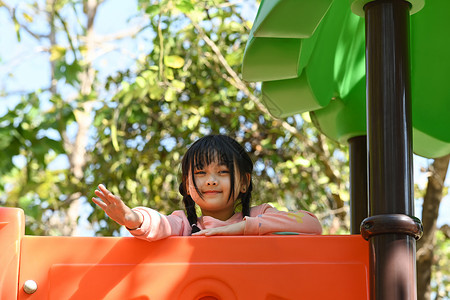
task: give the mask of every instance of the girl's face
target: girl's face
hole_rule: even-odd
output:
[[[235,180],[235,188],[234,197],[230,198],[231,188],[231,180],[230,171],[227,166],[213,161],[210,165],[195,168],[193,178],[190,171],[189,176],[187,190],[196,204],[200,207],[203,215],[210,216],[222,220],[228,220],[234,213],[234,203],[239,193],[243,188],[239,180]],[[194,185],[194,181],[198,189],[202,196],[197,191]]]

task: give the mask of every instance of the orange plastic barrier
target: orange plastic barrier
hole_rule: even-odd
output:
[[[17,299],[19,270],[20,243],[24,234],[25,228],[25,221],[23,211],[19,209],[11,208],[0,208],[0,299]]]
[[[154,299],[183,299],[192,300],[221,299],[225,300],[242,299],[264,299],[271,300],[294,299],[369,299],[368,292],[368,243],[360,236],[274,236],[255,237],[173,237],[150,243],[133,238],[53,237],[23,236],[20,250],[19,275],[11,269],[0,273],[1,299],[13,299],[16,292],[19,299],[51,299],[55,300],[72,299],[94,300],[101,299],[139,300]],[[24,285],[27,280],[33,280],[37,285],[37,290],[31,294],[24,293]],[[2,252],[0,258],[1,263],[14,254]],[[0,222],[4,222],[4,210],[15,210],[0,208]],[[0,230],[0,243],[4,245],[5,237],[2,233],[5,227]],[[15,291],[8,294],[5,288],[10,289],[15,283]]]

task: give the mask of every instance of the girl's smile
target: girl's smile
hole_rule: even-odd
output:
[[[211,190],[205,190],[207,191],[203,191],[202,194],[205,195],[215,195],[221,193],[221,191]]]

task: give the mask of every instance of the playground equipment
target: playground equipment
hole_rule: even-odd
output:
[[[221,299],[225,300],[250,299],[284,300],[289,299],[326,299],[359,300],[368,299],[368,263],[369,251],[367,242],[358,235],[350,236],[301,236],[297,235],[250,237],[173,237],[152,243],[128,237],[58,237],[24,236],[24,215],[20,208],[0,208],[0,241],[2,248],[0,255],[0,299],[11,300],[15,299],[88,300],[111,299],[118,300],[173,299],[192,300]]]
[[[246,81],[262,81],[263,101],[274,117],[284,117],[303,112],[311,112],[312,118],[319,129],[330,138],[341,143],[347,143],[350,138],[366,135],[366,41],[370,44],[368,49],[389,51],[383,37],[379,42],[367,40],[372,35],[366,30],[385,35],[392,34],[380,27],[374,28],[366,23],[370,20],[364,17],[363,4],[368,8],[379,4],[383,1],[358,1],[334,0],[306,1],[274,0],[262,2],[254,23],[245,52],[242,73]],[[405,5],[411,8],[411,17],[408,13],[403,17],[402,32],[396,32],[397,42],[395,52],[411,70],[407,75],[408,93],[411,97],[409,106],[412,117],[411,126],[414,137],[412,143],[414,153],[426,157],[440,157],[450,152],[450,133],[448,129],[448,114],[450,110],[450,91],[445,88],[448,76],[447,71],[450,67],[450,61],[447,57],[450,43],[445,37],[450,26],[450,20],[446,16],[450,3],[444,0],[436,0],[427,2],[414,0]],[[394,25],[385,23],[383,28],[400,29],[398,22]],[[387,79],[389,70],[384,64],[383,73]],[[397,85],[402,78],[398,77],[390,83]],[[380,15],[371,18],[372,21],[382,18]],[[402,48],[403,53],[397,52]]]
[[[412,152],[427,157],[438,157],[450,153],[450,133],[448,122],[450,111],[450,94],[445,84],[450,61],[447,57],[449,42],[444,37],[450,24],[442,11],[448,11],[449,2],[439,0],[426,2],[422,0],[360,0],[342,1],[322,0],[318,1],[262,0],[245,52],[242,73],[246,81],[262,81],[263,101],[271,113],[278,117],[286,117],[296,113],[309,112],[314,123],[325,135],[339,142],[348,143],[350,148],[352,233],[357,233],[361,222],[362,235],[370,242],[370,299],[416,299],[415,268],[415,240],[421,237],[421,222],[414,217],[412,178]],[[392,267],[392,263],[402,258],[401,268]]]
[[[434,88],[436,83],[429,79],[423,87],[420,75],[445,78],[439,71],[448,69],[449,59],[420,65],[427,50],[418,48],[412,54],[413,72],[411,85],[409,37],[410,13],[417,13],[417,21],[422,11],[429,13],[423,1],[381,0],[333,0],[267,0],[262,2],[246,50],[243,67],[244,80],[263,81],[263,98],[267,107],[275,116],[286,116],[296,113],[310,111],[318,127],[330,137],[350,145],[352,221],[352,233],[359,233],[360,222],[362,235],[338,236],[191,237],[172,237],[161,241],[150,243],[131,238],[88,238],[24,236],[24,218],[21,209],[0,208],[0,241],[3,247],[0,257],[0,295],[2,299],[240,299],[415,299],[415,240],[421,236],[421,222],[413,217],[412,163],[413,135],[415,151],[430,158],[450,153],[450,134],[446,120],[450,109],[447,90]],[[422,37],[436,38],[427,27],[433,20],[425,19]],[[430,7],[445,12],[445,1],[435,0]],[[417,41],[413,31],[412,44],[431,46],[423,40]],[[439,58],[443,52],[440,45],[431,52]],[[365,69],[361,67],[361,53],[365,55]],[[427,97],[426,104],[420,99],[419,94]],[[416,100],[411,102],[411,87]],[[351,31],[338,31],[344,27]]]

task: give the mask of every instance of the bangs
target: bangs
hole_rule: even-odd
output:
[[[212,163],[217,163],[217,164],[222,166],[226,166],[229,168],[233,161],[232,158],[228,158],[224,153],[220,153],[217,149],[204,149],[204,151],[200,151],[196,153],[195,153],[190,165],[191,169],[202,169],[211,164]]]
[[[216,163],[220,165],[227,166],[229,169],[234,171],[234,162],[236,161],[239,154],[230,144],[225,142],[218,139],[210,138],[212,139],[206,139],[200,140],[193,144],[189,150],[192,154],[191,157],[188,157],[190,170],[197,169],[201,169],[211,164],[212,163]]]

